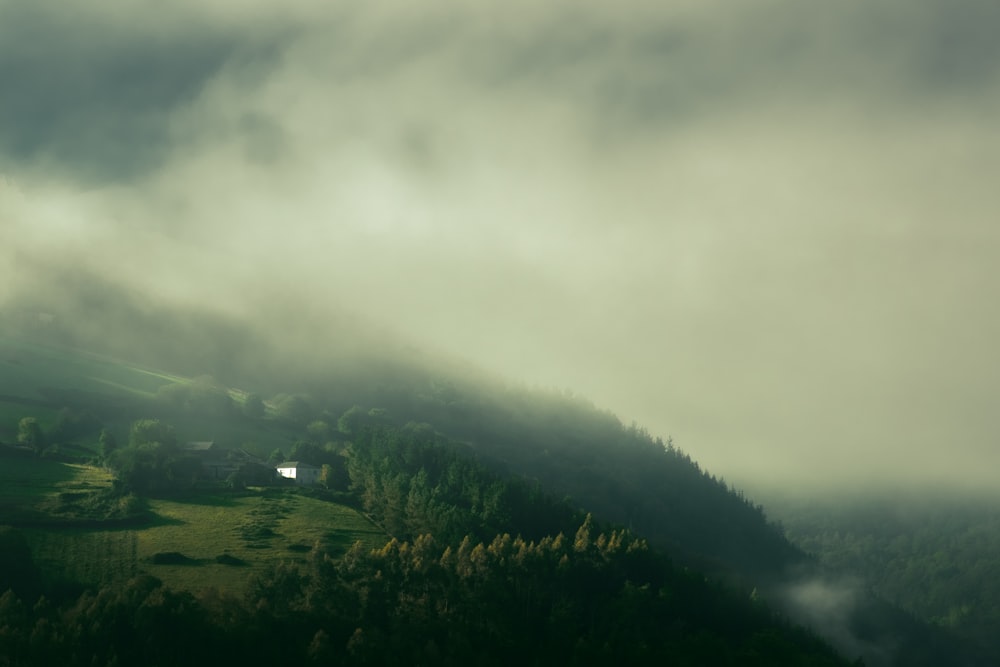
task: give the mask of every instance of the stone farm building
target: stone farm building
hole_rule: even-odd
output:
[[[214,480],[224,480],[232,474],[238,471],[242,463],[249,458],[247,454],[241,450],[226,450],[213,441],[193,441],[185,444],[182,449],[188,454],[195,457],[201,462],[203,478]]]
[[[296,484],[305,485],[314,485],[320,482],[321,468],[310,464],[294,461],[287,461],[279,464],[277,467],[278,474],[282,477],[294,480]]]

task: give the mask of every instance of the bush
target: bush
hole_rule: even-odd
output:
[[[215,562],[220,564],[232,566],[245,566],[247,565],[246,561],[228,554],[222,554],[215,557]]]
[[[197,561],[186,556],[178,552],[160,552],[152,555],[152,563],[158,565],[188,565],[197,564]]]

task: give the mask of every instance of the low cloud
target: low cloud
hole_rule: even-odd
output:
[[[989,31],[998,11],[991,2],[964,3],[961,10],[930,0],[816,8],[788,2],[694,3],[609,9],[596,2],[463,7],[391,3],[370,7],[296,1],[278,13],[266,3],[174,2],[158,9],[104,0],[59,15],[10,0],[0,3],[0,86],[11,94],[0,111],[0,300],[30,295],[48,266],[69,266],[131,288],[152,303],[220,308],[267,327],[258,307],[262,296],[300,304],[319,323],[346,314],[406,336],[418,346],[459,355],[518,380],[572,388],[676,441],[709,468],[735,481],[861,477],[989,483],[997,460],[988,400],[997,368],[995,189],[1000,147],[996,123],[1000,47]]]
[[[860,581],[848,578],[831,579],[815,577],[787,586],[782,601],[797,621],[812,629],[832,644],[843,655],[850,658],[863,657],[867,665],[892,665],[896,648],[886,643],[890,640],[886,637],[879,636],[877,641],[861,637],[856,627],[865,603],[865,595]]]

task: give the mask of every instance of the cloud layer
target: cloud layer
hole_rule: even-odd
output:
[[[0,1],[0,298],[30,292],[38,261],[79,266],[171,303],[212,304],[253,318],[256,294],[299,299],[314,315],[348,312],[398,331],[423,347],[455,353],[516,379],[572,388],[676,441],[709,468],[733,479],[826,479],[843,475],[989,483],[998,461],[991,394],[997,378],[998,284],[995,174],[1000,166],[998,8],[989,2],[842,3],[822,8],[782,1],[669,3],[571,3],[423,4],[291,3],[172,2],[167,6],[106,0],[56,14],[19,0]]]

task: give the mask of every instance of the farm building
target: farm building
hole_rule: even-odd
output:
[[[198,459],[202,466],[202,477],[211,480],[223,480],[240,469],[241,464],[248,459],[248,455],[241,450],[229,450],[218,445],[213,441],[191,441],[182,446],[185,453]]]
[[[183,445],[184,452],[204,456],[210,454],[217,454],[221,448],[217,447],[215,441],[190,441]]]
[[[278,474],[282,477],[295,480],[296,484],[307,485],[313,485],[319,482],[321,471],[320,467],[305,463],[293,461],[288,461],[279,464],[277,467]]]

